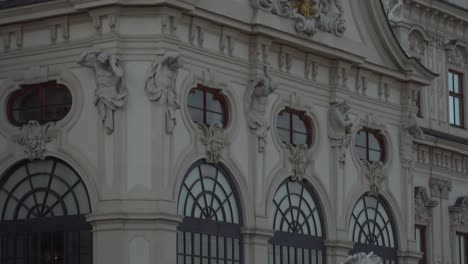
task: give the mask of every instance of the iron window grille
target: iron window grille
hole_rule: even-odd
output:
[[[448,74],[449,101],[449,120],[451,125],[454,126],[464,128],[464,109],[463,78],[463,74],[450,70]]]
[[[355,205],[351,217],[349,227],[349,232],[350,240],[354,242],[354,245],[351,254],[362,252],[368,253],[373,252],[382,258],[384,264],[398,264],[397,250],[398,248],[396,230],[392,215],[390,209],[382,198],[371,196],[366,194],[359,199]]]
[[[72,168],[58,159],[50,158],[40,161],[25,161],[21,162],[5,173],[0,180],[0,203],[1,207],[0,234],[0,263],[11,264],[92,264],[92,236],[90,224],[86,222],[84,215],[90,213],[90,205],[88,193],[82,180]]]
[[[383,137],[379,130],[372,129],[367,127],[364,127],[357,132],[356,137],[355,146],[357,154],[360,160],[366,160],[372,162],[379,161],[384,162],[385,158],[385,146]]]
[[[198,124],[200,123],[208,126],[214,123],[219,123],[226,127],[228,120],[228,112],[227,103],[225,97],[222,95],[220,90],[199,85],[195,88],[191,89],[188,96],[188,108],[192,121]]]
[[[279,113],[277,119],[277,132],[280,139],[283,143],[288,144],[296,145],[305,144],[309,146],[312,144],[312,127],[310,119],[307,117],[305,112],[287,107]]]
[[[324,248],[325,233],[321,211],[318,200],[313,190],[305,181],[297,182],[286,179],[280,186],[276,192],[273,201],[273,207],[272,214],[274,235],[269,242],[269,263],[276,264],[321,264],[325,263],[325,246]]]
[[[70,111],[72,103],[72,97],[70,92],[66,86],[59,84],[55,81],[50,81],[48,82],[35,84],[23,85],[21,89],[14,92],[9,96],[7,107],[7,115],[10,123],[16,126],[20,126],[27,123],[30,120],[35,120],[42,124],[57,121],[63,119]]]
[[[239,199],[234,189],[228,172],[222,166],[207,164],[203,159],[193,165],[186,175],[179,194],[178,213],[184,217],[182,223],[178,226],[177,245],[177,264],[200,263],[208,263],[243,264],[243,241],[241,235],[242,218],[239,206]]]

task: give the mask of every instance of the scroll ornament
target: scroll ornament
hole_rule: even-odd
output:
[[[285,17],[291,18],[295,20],[295,27],[296,31],[310,35],[314,35],[318,30],[325,32],[332,33],[338,36],[342,36],[346,29],[346,21],[343,19],[344,15],[342,0],[252,0],[254,7],[269,12]]]
[[[178,71],[183,65],[182,61],[179,54],[175,52],[167,52],[156,59],[151,66],[146,78],[145,89],[145,93],[150,101],[157,101],[165,107],[166,132],[171,134],[176,124],[176,118],[175,111],[180,108],[180,106],[177,100],[177,94],[175,84],[178,72]]]
[[[84,52],[80,57],[77,63],[82,66],[93,69],[96,79],[97,87],[94,93],[95,95],[94,103],[102,120],[107,134],[113,133],[114,129],[114,112],[119,109],[123,108],[126,104],[127,100],[127,90],[124,78],[124,71],[120,61],[115,55],[108,54],[107,52],[98,50],[91,50],[93,51]]]
[[[254,130],[258,140],[258,151],[263,153],[266,143],[266,139],[267,133],[269,129],[269,125],[267,120],[265,116],[268,99],[269,95],[273,93],[278,87],[276,83],[272,79],[270,66],[265,64],[264,69],[264,77],[261,79],[251,83],[248,88],[246,92],[245,101],[244,99],[247,118],[248,124],[251,129]]]

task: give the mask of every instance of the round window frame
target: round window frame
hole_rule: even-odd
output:
[[[314,137],[315,133],[314,126],[312,118],[308,115],[307,111],[303,110],[299,110],[288,106],[285,106],[276,114],[275,119],[275,126],[276,136],[278,140],[281,144],[286,145],[290,144],[291,145],[296,146],[296,144],[292,144],[292,142],[285,143],[281,139],[278,132],[278,121],[277,121],[280,114],[284,112],[288,112],[289,113],[290,123],[290,127],[288,131],[289,136],[291,141],[291,139],[294,133],[294,129],[292,129],[292,115],[294,114],[298,115],[300,119],[304,120],[305,125],[307,133],[307,141],[306,145],[309,150],[314,144]]]
[[[70,97],[71,101],[68,112],[64,116],[59,119],[47,122],[36,120],[42,125],[49,122],[57,123],[62,121],[67,120],[74,108],[75,102],[73,93],[71,89],[65,84],[61,83],[57,80],[47,80],[47,81],[35,83],[24,84],[20,84],[18,89],[14,89],[13,91],[9,91],[4,102],[5,106],[4,112],[9,124],[15,127],[20,127],[28,123],[27,122],[23,123],[19,122],[13,118],[13,112],[12,108],[15,101],[19,97],[26,91],[36,89],[40,89],[42,94],[44,90],[47,89],[46,85],[52,84],[61,89],[65,89],[68,93]],[[44,105],[40,105],[39,108],[44,108]]]
[[[365,161],[373,163],[377,161],[371,161],[367,158],[365,160],[361,159],[357,151],[357,146],[356,137],[359,132],[364,130],[366,133],[366,145],[365,149],[366,153],[366,157],[370,156],[369,155],[368,133],[369,134],[370,133],[374,135],[378,142],[379,143],[381,156],[380,157],[379,162],[385,163],[388,161],[387,148],[387,143],[386,138],[381,129],[372,128],[367,126],[362,126],[361,128],[357,130],[354,134],[354,151],[356,156],[359,161]]]
[[[230,114],[229,102],[225,94],[223,94],[222,89],[209,87],[205,85],[201,84],[197,84],[197,85],[189,90],[187,94],[185,107],[187,108],[188,118],[194,125],[203,124],[207,126],[210,126],[214,123],[208,124],[205,122],[207,109],[206,108],[206,103],[204,100],[203,111],[204,119],[203,123],[198,123],[193,120],[191,115],[189,103],[189,99],[190,93],[194,90],[199,90],[203,91],[204,95],[207,93],[212,94],[221,104],[223,112],[223,123],[222,121],[223,128],[226,128],[231,120],[230,119],[231,115]]]

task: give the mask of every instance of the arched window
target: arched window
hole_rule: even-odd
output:
[[[295,182],[288,179],[281,184],[276,193],[273,200],[273,208],[272,213],[274,236],[270,241],[269,258],[269,263],[274,264],[320,264],[325,263],[325,250],[324,246],[325,234],[319,203],[311,187],[305,182]]]
[[[31,120],[35,120],[42,124],[53,121],[58,121],[64,118],[69,113],[72,103],[72,97],[68,88],[63,85],[59,84],[55,81],[48,82],[35,84],[22,85],[22,89],[13,92],[9,97],[7,107],[7,113],[9,121],[15,126],[19,126],[27,123]]]
[[[361,197],[355,205],[350,219],[349,232],[350,239],[354,242],[352,253],[363,252],[373,252],[381,257],[385,264],[398,264],[397,253],[398,246],[397,243],[397,238],[395,234],[396,230],[391,212],[384,200],[380,197],[371,196],[366,194]]]
[[[90,213],[90,204],[88,194],[83,182],[77,173],[68,165],[57,159],[50,158],[42,161],[25,161],[18,164],[4,174],[0,180],[0,263],[15,263],[28,264],[32,263],[63,264],[79,263],[86,264],[92,263],[92,240],[91,227],[86,221],[84,215]]]
[[[178,213],[184,217],[182,223],[178,226],[177,249],[177,264],[200,263],[224,263],[239,264],[243,263],[242,255],[241,218],[237,192],[234,191],[226,170],[222,167],[208,164],[203,161],[199,161],[191,167],[184,180],[179,194],[178,205]]]

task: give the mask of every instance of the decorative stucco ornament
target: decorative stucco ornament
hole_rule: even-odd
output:
[[[226,135],[225,136],[223,125],[219,123],[214,123],[209,126],[202,124],[198,124],[198,126],[203,133],[201,139],[202,143],[206,146],[206,151],[208,158],[206,159],[207,163],[214,164],[218,163],[220,159],[221,151],[224,149],[225,145],[229,144]]]
[[[452,229],[455,228],[468,228],[468,197],[458,197],[456,201],[454,206],[449,206],[450,224]]]
[[[77,63],[82,66],[90,68],[94,70],[97,87],[94,93],[95,95],[94,103],[102,120],[107,134],[111,134],[114,130],[114,113],[116,110],[124,107],[127,101],[127,90],[124,79],[123,80],[124,71],[119,59],[115,55],[111,55],[106,52],[98,50],[93,50],[82,53]]]
[[[371,162],[366,160],[361,160],[362,168],[365,178],[368,180],[369,184],[369,188],[368,195],[374,196],[378,196],[380,192],[382,183],[385,179],[385,175],[383,171],[383,163],[379,161],[375,161]]]
[[[342,36],[346,29],[346,21],[343,19],[344,15],[342,0],[253,0],[253,7],[285,17],[291,18],[296,21],[295,26],[296,31],[310,35],[315,34],[318,30],[322,31],[332,33],[338,36]]]
[[[414,206],[415,214],[415,219],[416,223],[429,224],[431,220],[432,216],[432,210],[430,210],[438,204],[438,202],[431,200],[427,194],[426,191],[423,187],[415,187],[415,208]]]
[[[348,259],[344,262],[341,263],[344,264],[381,264],[383,263],[381,258],[371,252],[371,253],[368,254],[364,253],[357,253],[353,255],[348,257]]]
[[[168,52],[161,55],[154,61],[149,70],[146,77],[145,92],[150,101],[157,101],[165,107],[166,132],[171,134],[176,124],[176,118],[175,111],[180,108],[180,106],[177,100],[177,95],[175,86],[178,70],[183,66],[182,61],[178,53],[174,52]]]
[[[52,136],[48,129],[53,125],[52,121],[42,125],[37,121],[31,120],[26,124],[24,124],[20,130],[20,134],[16,137],[16,141],[21,145],[25,147],[24,151],[27,155],[29,160],[41,159],[45,158],[46,147],[46,143],[52,141]]]
[[[386,13],[389,20],[395,22],[402,21],[403,19],[403,0],[382,0],[382,1],[384,8],[385,13]]]
[[[328,136],[330,140],[332,148],[337,148],[340,167],[343,167],[345,163],[347,149],[351,140],[351,130],[353,123],[348,114],[350,108],[349,104],[345,101],[339,103],[335,102],[331,104],[328,113]]]
[[[414,167],[415,154],[415,150],[413,144],[414,139],[424,139],[424,134],[417,122],[415,114],[410,112],[407,117],[402,123],[400,133],[400,149],[401,161],[404,167],[410,168]]]
[[[307,168],[311,161],[309,155],[308,146],[305,144],[300,144],[295,146],[290,144],[286,145],[289,150],[289,160],[292,162],[294,175],[290,178],[294,181],[302,181],[306,175],[306,172]]]
[[[273,93],[277,88],[277,84],[273,81],[271,73],[270,65],[264,65],[264,77],[256,81],[250,83],[245,95],[244,108],[246,112],[248,125],[255,133],[257,137],[258,141],[258,151],[263,153],[266,143],[266,138],[269,127],[268,121],[265,117],[266,109],[268,103],[268,99],[269,95]]]

